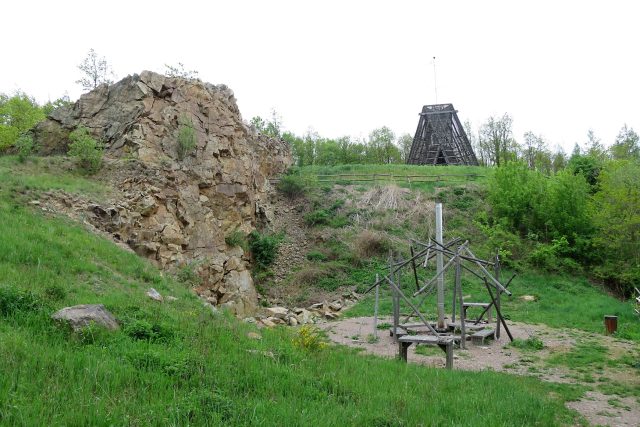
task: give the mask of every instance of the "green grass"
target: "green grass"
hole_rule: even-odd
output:
[[[291,331],[284,328],[262,331],[263,340],[249,339],[246,334],[255,328],[224,315],[214,315],[189,290],[144,261],[66,220],[47,218],[16,201],[14,192],[25,186],[38,189],[63,188],[72,191],[100,191],[99,185],[71,173],[41,172],[30,163],[29,170],[40,177],[19,175],[12,159],[1,158],[0,176],[12,185],[0,190],[0,287],[0,407],[0,425],[422,425],[555,425],[582,422],[576,413],[562,405],[577,392],[571,387],[545,384],[537,380],[489,372],[474,373],[427,368],[358,354],[342,347],[309,352],[293,345]],[[79,335],[51,321],[49,315],[61,307],[83,303],[103,303],[123,324],[115,333],[93,327]],[[159,304],[144,295],[151,285],[164,295],[178,296],[177,302]]]

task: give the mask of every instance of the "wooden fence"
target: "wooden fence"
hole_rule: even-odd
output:
[[[323,183],[334,183],[342,181],[347,182],[371,182],[375,183],[380,182],[407,183],[410,185],[413,183],[432,182],[461,182],[472,181],[486,176],[472,173],[468,174],[448,174],[426,175],[414,175],[375,173],[370,174],[346,173],[340,174],[323,174],[313,175],[313,178],[306,176],[300,177],[304,181],[313,181]],[[278,178],[269,180],[274,184],[280,181]]]

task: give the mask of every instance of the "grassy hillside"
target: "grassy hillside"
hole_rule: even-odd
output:
[[[99,193],[106,190],[96,183],[52,167],[47,172],[48,159],[20,166],[12,156],[0,159],[0,345],[0,425],[283,425],[460,425],[551,425],[576,423],[577,415],[563,407],[564,400],[576,397],[579,391],[568,386],[554,386],[530,379],[489,372],[470,373],[427,368],[364,356],[340,347],[314,351],[293,345],[294,332],[288,329],[261,330],[262,340],[251,339],[246,335],[255,328],[224,315],[215,314],[182,285],[161,273],[148,263],[64,219],[44,217],[37,208],[27,205],[34,192],[50,188]],[[83,303],[103,303],[120,321],[123,327],[114,333],[92,328],[78,334],[52,322],[49,315],[62,307]],[[179,300],[158,304],[144,296],[150,286]]]

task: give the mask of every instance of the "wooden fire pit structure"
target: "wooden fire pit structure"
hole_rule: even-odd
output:
[[[389,273],[382,278],[376,277],[376,281],[365,293],[375,290],[374,334],[376,334],[380,285],[389,284],[393,306],[393,324],[389,330],[398,346],[398,357],[406,362],[408,349],[413,343],[438,346],[446,353],[446,367],[451,369],[453,364],[453,351],[454,345],[465,348],[467,338],[475,344],[484,344],[487,339],[500,339],[501,325],[512,342],[513,338],[501,312],[500,301],[502,293],[511,296],[511,292],[507,289],[515,275],[504,284],[500,283],[500,263],[498,255],[491,261],[483,260],[476,257],[469,247],[468,240],[461,243],[461,239],[455,239],[443,244],[437,226],[441,224],[441,204],[436,207],[436,239],[426,243],[411,239],[411,257],[406,260],[395,261],[390,256],[389,263]],[[462,272],[467,272],[480,279],[484,284],[487,291],[488,302],[474,302],[464,301],[462,285]],[[444,315],[444,275],[452,267],[455,271],[452,289],[451,317],[447,320]],[[437,272],[433,277],[421,284],[418,278],[418,268],[426,268],[432,257],[437,259]],[[427,299],[434,291],[438,293],[437,322],[429,321],[425,304]],[[415,291],[401,288],[401,279],[404,275],[411,275],[416,287]],[[467,311],[469,307],[482,308],[482,313],[475,319],[467,319]],[[496,323],[494,329],[490,315],[492,308],[496,313]],[[401,321],[401,310],[402,306],[410,311]]]

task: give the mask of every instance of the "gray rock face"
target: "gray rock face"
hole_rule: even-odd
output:
[[[67,321],[75,331],[77,331],[93,323],[104,327],[111,330],[114,330],[120,328],[114,316],[101,304],[94,304],[92,305],[78,305],[64,308],[53,314],[52,317],[54,320]]]
[[[84,210],[84,216],[93,226],[112,235],[116,241],[125,243],[137,253],[152,260],[161,268],[173,269],[192,262],[204,283],[197,291],[206,298],[217,301],[243,317],[253,311],[257,304],[257,296],[248,268],[249,258],[240,249],[227,247],[225,237],[238,229],[249,234],[259,221],[268,220],[267,192],[272,191],[268,180],[286,170],[293,161],[287,144],[256,133],[243,123],[232,91],[224,85],[217,86],[197,80],[166,77],[146,70],[139,75],[132,75],[111,86],[103,85],[84,95],[71,107],[56,110],[34,129],[34,138],[44,154],[65,153],[69,147],[68,134],[78,126],[84,126],[105,145],[105,166],[97,176],[110,182],[121,194],[107,205],[94,203],[90,206],[72,206],[70,210]],[[178,155],[178,135],[185,118],[192,122],[197,146],[180,161]]]

